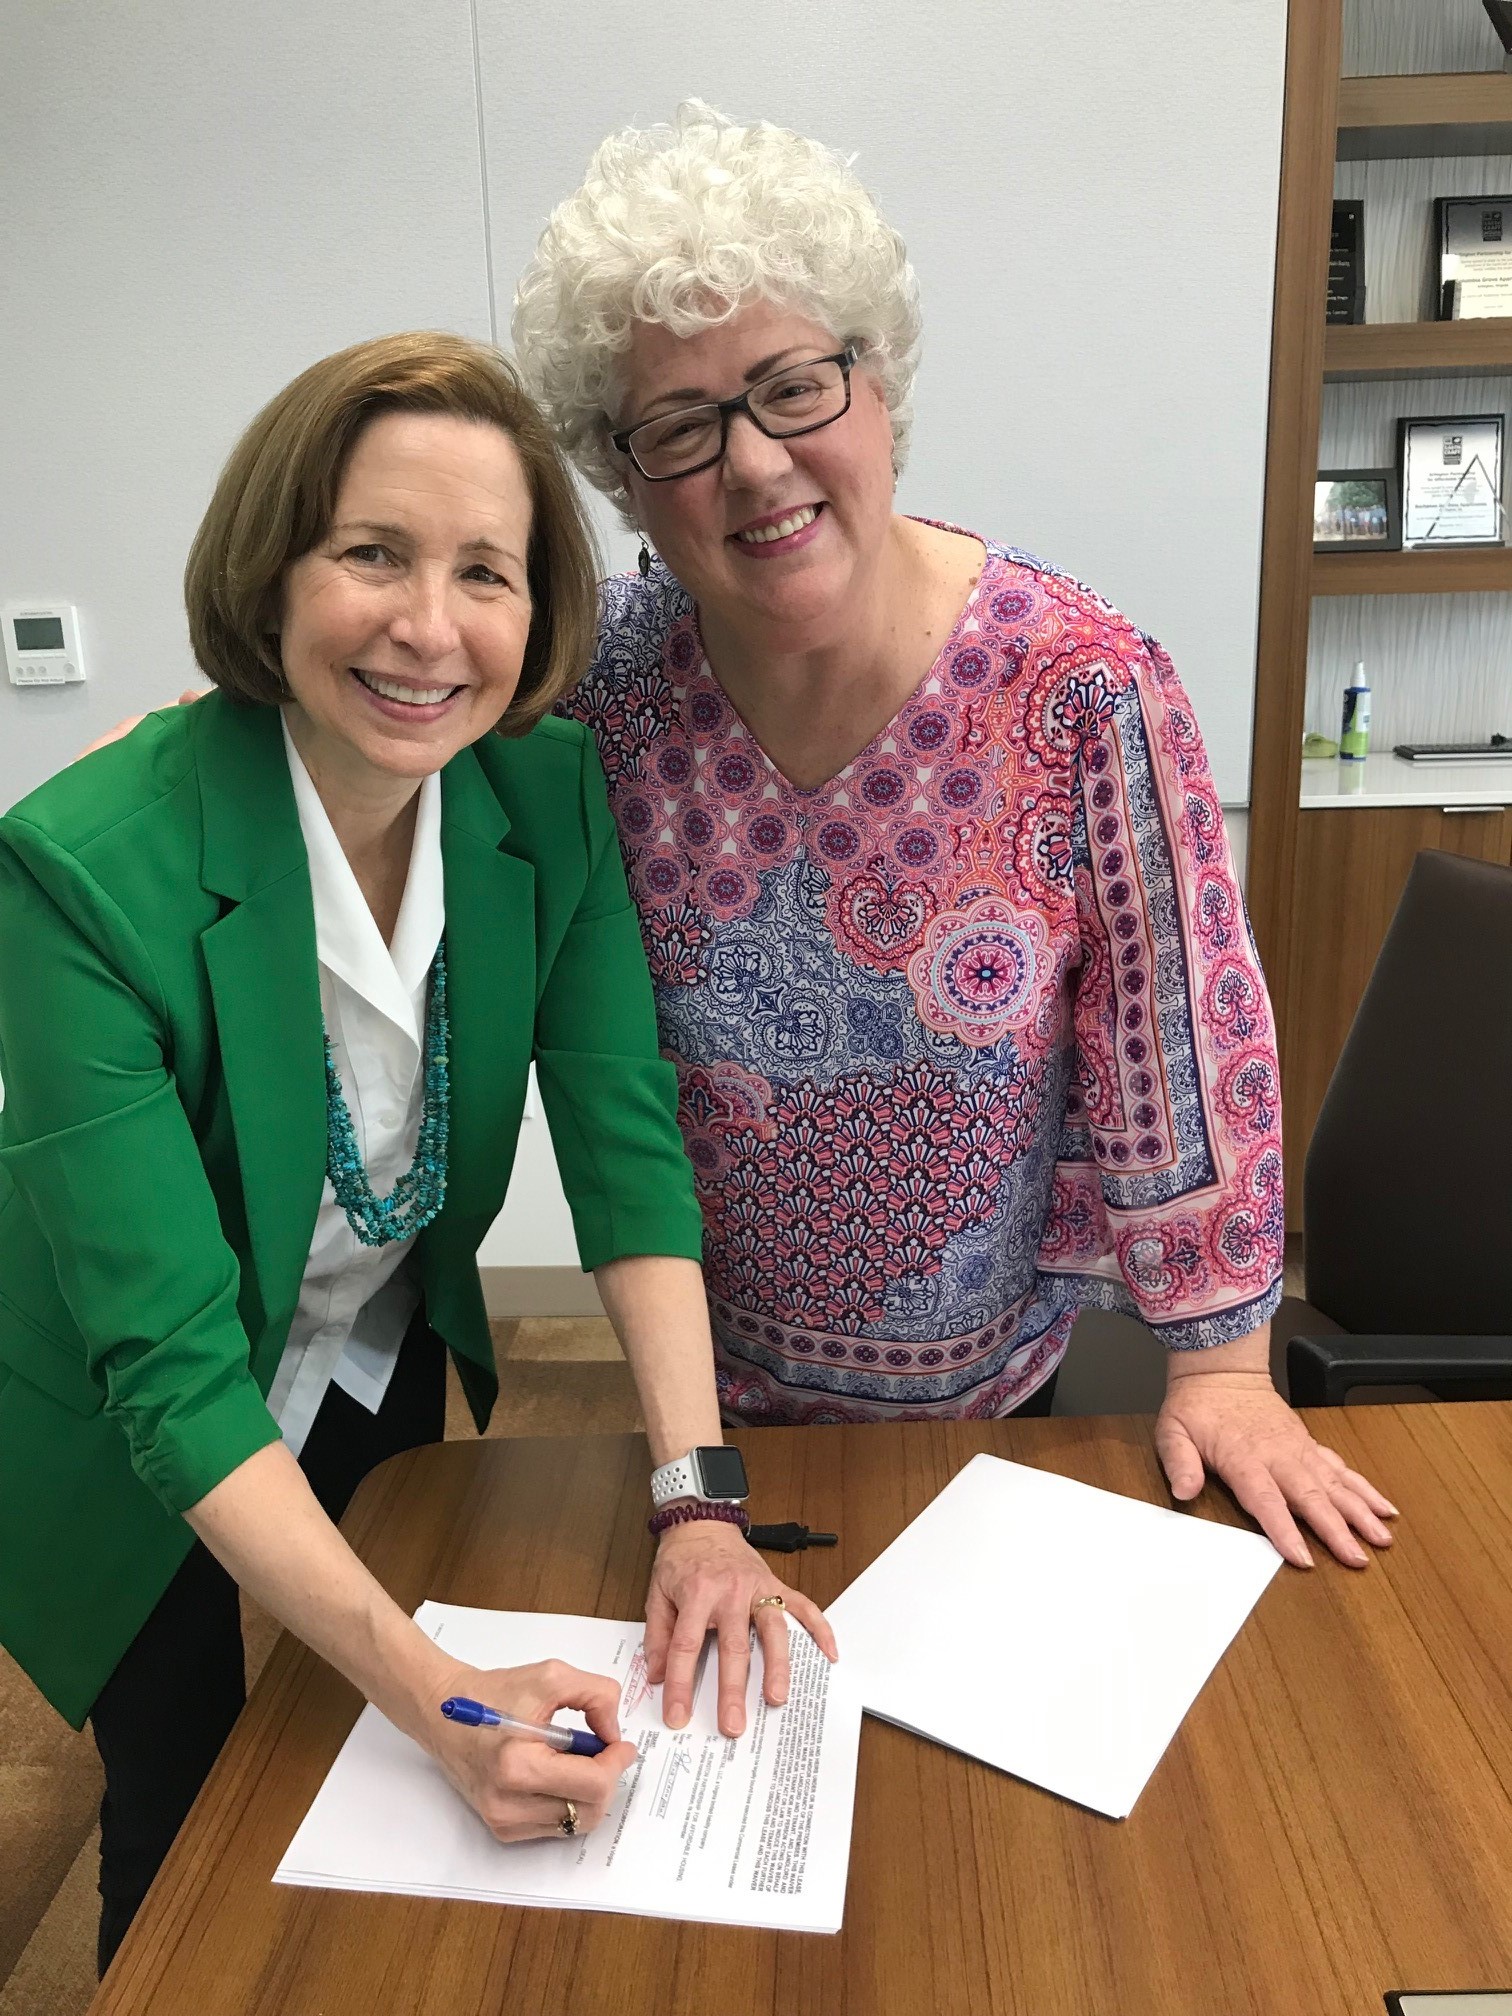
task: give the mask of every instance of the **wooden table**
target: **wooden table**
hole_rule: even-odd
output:
[[[876,1721],[863,1725],[845,1931],[836,1938],[278,1887],[268,1880],[359,1709],[355,1691],[285,1636],[92,2008],[173,2016],[463,2016],[905,2016],[1381,2016],[1385,1988],[1512,1986],[1512,1404],[1335,1409],[1318,1428],[1403,1508],[1397,1546],[1367,1572],[1282,1570],[1202,1694],[1129,1819],[1115,1823]],[[386,1464],[357,1496],[344,1530],[396,1598],[635,1617],[648,1573],[645,1445],[638,1436],[432,1447]],[[822,1603],[834,1598],[976,1451],[988,1450],[1138,1497],[1165,1499],[1147,1420],[1104,1418],[773,1430],[740,1434],[760,1517],[796,1517],[841,1535],[839,1549],[792,1557],[791,1578]],[[1237,1520],[1221,1493],[1209,1490],[1196,1516]]]

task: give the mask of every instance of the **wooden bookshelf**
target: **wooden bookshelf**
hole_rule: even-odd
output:
[[[1325,325],[1328,250],[1336,161],[1512,154],[1512,73],[1339,77],[1343,0],[1289,0],[1287,56],[1257,661],[1247,898],[1276,1011],[1286,1100],[1288,1224],[1299,1224],[1301,1180],[1312,1120],[1412,857],[1425,844],[1506,862],[1512,854],[1512,809],[1452,817],[1411,805],[1302,807],[1302,759],[1310,621],[1316,596],[1512,592],[1512,551],[1502,548],[1396,553],[1312,553],[1312,512],[1324,381],[1512,374],[1512,321],[1396,325]],[[1342,836],[1357,852],[1346,857],[1359,884],[1338,895]],[[1335,971],[1344,976],[1330,1005],[1316,996]],[[1332,877],[1326,901],[1318,899],[1325,870]]]
[[[1316,596],[1512,591],[1512,550],[1504,546],[1440,551],[1321,553],[1314,555],[1311,592]]]
[[[1503,154],[1512,152],[1512,73],[1483,73],[1354,77],[1339,80],[1337,159],[1348,160]]]
[[[1463,321],[1329,325],[1325,331],[1323,376],[1327,382],[1486,375],[1512,372],[1512,317]]]

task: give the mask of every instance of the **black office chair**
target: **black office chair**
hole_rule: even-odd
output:
[[[1306,1303],[1289,1300],[1278,1313],[1292,1405],[1340,1404],[1352,1388],[1410,1385],[1443,1399],[1512,1398],[1512,868],[1434,850],[1418,854],[1318,1116],[1303,1172]]]

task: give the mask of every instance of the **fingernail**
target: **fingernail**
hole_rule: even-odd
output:
[[[1362,1568],[1368,1565],[1369,1555],[1362,1549],[1356,1549],[1349,1559],[1351,1565]]]
[[[679,1705],[668,1707],[665,1712],[665,1721],[668,1727],[679,1728],[685,1724],[688,1718],[688,1711]]]
[[[1301,1551],[1300,1565],[1310,1569],[1315,1566],[1314,1560],[1309,1550],[1304,1546]]]
[[[1397,1507],[1386,1500],[1386,1511],[1389,1516],[1395,1517],[1400,1516]]]

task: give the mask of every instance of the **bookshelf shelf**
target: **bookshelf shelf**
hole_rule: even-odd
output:
[[[1512,318],[1463,321],[1329,325],[1324,338],[1324,382],[1334,382],[1484,375],[1512,371]]]
[[[1339,80],[1337,158],[1344,161],[1512,153],[1512,75],[1502,72],[1456,74],[1350,77]]]
[[[1440,551],[1321,553],[1314,556],[1311,591],[1316,596],[1512,591],[1512,549],[1503,546]]]

